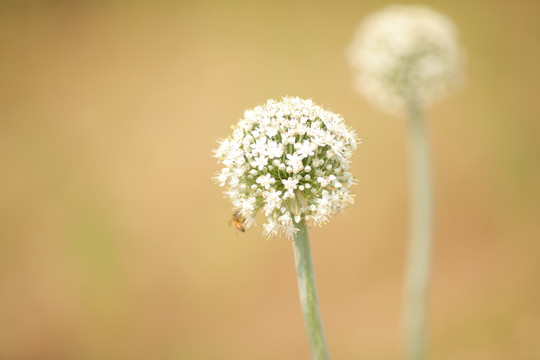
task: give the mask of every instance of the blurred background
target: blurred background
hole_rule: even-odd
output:
[[[309,98],[343,116],[364,141],[354,158],[357,203],[324,227],[310,232],[321,310],[330,351],[335,359],[397,359],[400,355],[401,294],[407,230],[407,185],[404,119],[381,113],[356,94],[344,52],[358,23],[369,13],[391,3],[387,1],[192,1],[2,1],[0,3],[0,360],[133,359],[309,359],[309,351],[299,304],[291,242],[284,239],[263,240],[260,227],[238,234],[227,223],[231,216],[231,207],[211,178],[220,167],[210,153],[247,109],[285,94]],[[432,139],[436,184],[436,250],[430,302],[430,358],[446,360],[540,360],[540,144],[539,68],[540,1],[450,1],[425,2],[455,21],[468,54],[465,87],[435,106],[427,114]]]

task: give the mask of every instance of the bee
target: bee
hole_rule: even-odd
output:
[[[234,212],[230,221],[229,220],[229,225],[231,225],[237,230],[241,232],[245,232],[244,221],[245,223],[245,218],[241,215],[239,211],[235,211],[237,212]]]

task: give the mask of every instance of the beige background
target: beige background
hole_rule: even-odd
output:
[[[397,359],[400,353],[400,311],[407,215],[404,120],[378,112],[355,93],[344,52],[361,18],[389,2],[382,1],[180,2],[33,1],[2,1],[0,12],[0,358],[8,360],[129,359],[307,359],[309,355],[298,299],[291,244],[283,239],[263,240],[259,227],[240,235],[227,225],[231,208],[210,178],[219,167],[210,156],[218,137],[226,137],[245,109],[286,94],[310,98],[342,115],[364,140],[354,157],[357,203],[325,227],[311,232],[321,309],[331,353],[335,359]],[[428,3],[455,20],[468,53],[467,82],[461,91],[433,107],[427,114],[432,137],[436,185],[436,250],[430,305],[430,358],[446,360],[540,360],[540,200],[540,104],[538,100],[540,3],[533,1],[445,1]]]

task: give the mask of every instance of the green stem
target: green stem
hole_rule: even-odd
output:
[[[424,120],[417,102],[413,99],[408,103],[409,129],[409,164],[410,186],[410,238],[406,268],[404,322],[405,328],[406,360],[426,360],[426,309],[428,286],[430,275],[432,243],[432,191],[429,146]]]
[[[313,360],[329,360],[329,355],[326,343],[319,311],[311,253],[308,233],[306,224],[303,219],[298,225],[299,230],[295,236],[293,241],[293,245],[301,304],[307,333],[310,345]]]

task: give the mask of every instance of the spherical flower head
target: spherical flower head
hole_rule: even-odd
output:
[[[466,54],[459,44],[457,30],[449,18],[429,8],[422,6],[412,6],[392,5],[368,16],[358,28],[354,39],[347,51],[348,60],[356,72],[356,87],[359,92],[380,108],[389,112],[401,112],[412,100],[424,107],[443,97],[447,92],[461,83],[463,78],[462,70]]]
[[[281,101],[269,100],[266,104],[247,111],[235,127],[231,136],[221,141],[215,155],[224,166],[214,178],[219,185],[227,188],[225,192],[231,200],[234,210],[238,212],[246,219],[245,225],[249,226],[254,223],[254,216],[259,212],[263,213],[267,221],[263,226],[265,236],[284,236],[290,239],[298,230],[297,224],[304,220],[309,226],[324,224],[334,214],[342,212],[346,206],[355,200],[349,189],[354,181],[349,169],[353,153],[357,146],[358,140],[355,131],[345,125],[342,117],[316,105],[310,100],[304,100],[297,97],[285,97]]]

